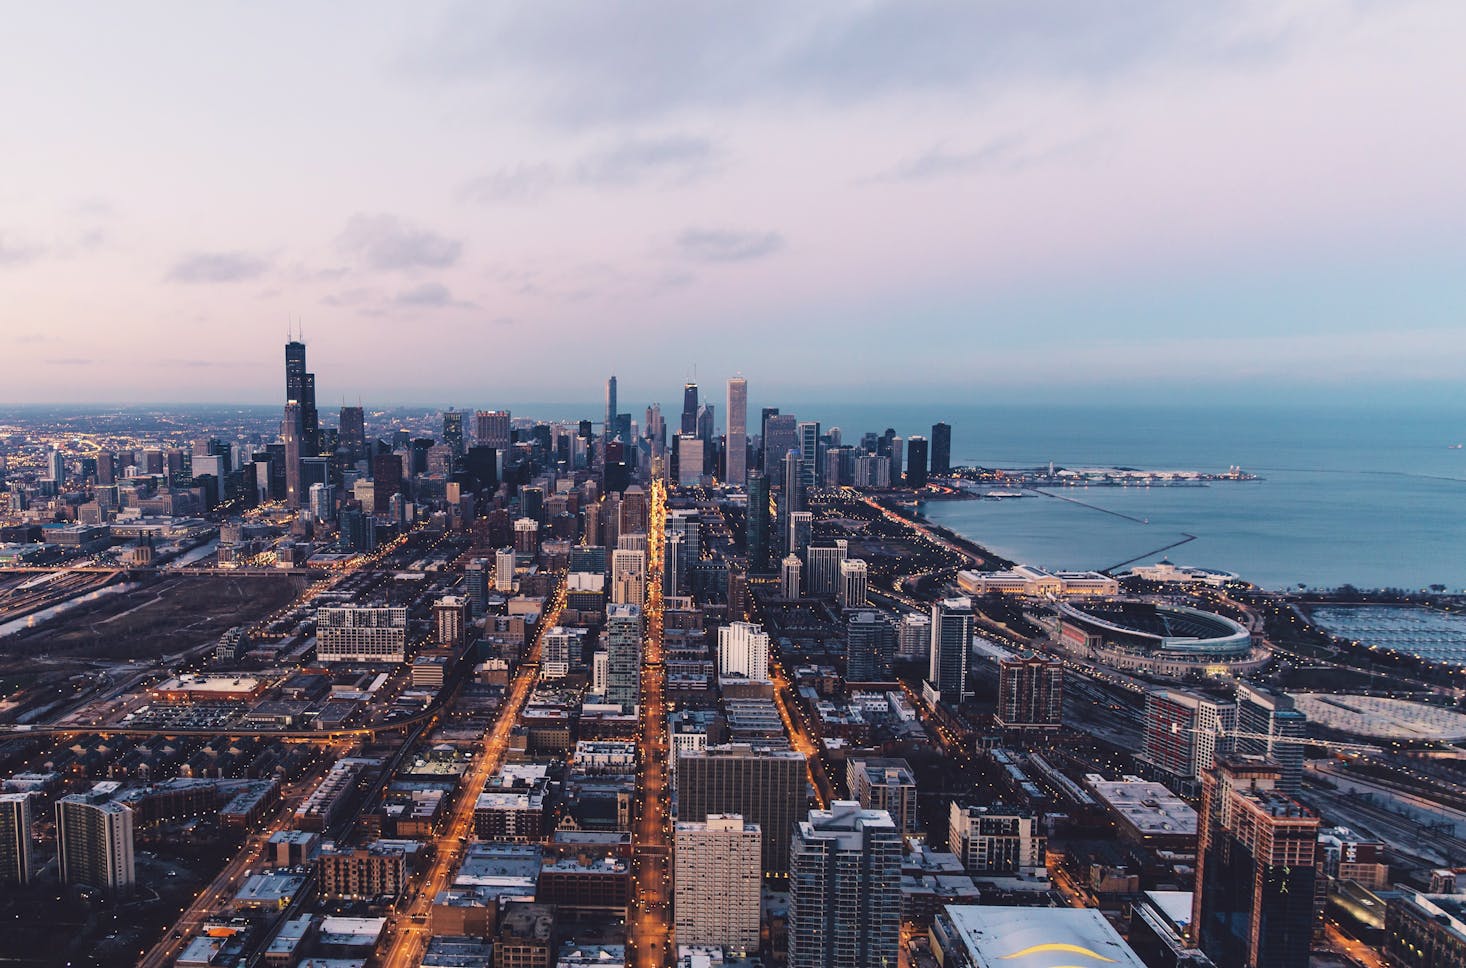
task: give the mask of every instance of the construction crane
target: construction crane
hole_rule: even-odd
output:
[[[1380,747],[1364,744],[1347,743],[1300,736],[1274,735],[1244,731],[1219,729],[1211,730],[1184,726],[1174,722],[1169,725],[1173,735],[1178,735],[1184,731],[1189,733],[1210,735],[1220,738],[1234,740],[1242,739],[1272,744],[1309,745],[1320,746],[1330,750],[1358,755],[1372,755],[1384,752]]]

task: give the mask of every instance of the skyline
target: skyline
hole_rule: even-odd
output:
[[[506,399],[580,399],[613,368],[630,386],[659,384],[715,360],[761,377],[769,394],[822,396],[857,381],[880,393],[1037,392],[1061,384],[1109,400],[1180,388],[1210,400],[1241,391],[1322,400],[1401,394],[1461,402],[1453,383],[1466,364],[1466,292],[1455,268],[1466,242],[1466,202],[1453,175],[1466,161],[1466,135],[1445,123],[1466,71],[1449,42],[1466,24],[1458,6],[1424,2],[1383,6],[1224,4],[1193,12],[1140,4],[1126,20],[1072,6],[812,6],[794,16],[774,5],[741,5],[738,18],[692,16],[653,2],[586,16],[563,6],[492,8],[440,3],[419,16],[384,6],[350,24],[307,9],[282,33],[272,11],[240,8],[174,10],[165,25],[97,4],[86,37],[52,10],[22,8],[0,44],[0,103],[15,123],[0,206],[0,287],[10,308],[0,338],[7,401],[248,402],[274,399],[268,365],[287,326],[299,322],[329,378],[321,400],[354,399],[391,385],[397,403],[467,397],[487,384]],[[494,363],[504,354],[543,353],[534,340],[600,350],[564,353],[552,375]]]

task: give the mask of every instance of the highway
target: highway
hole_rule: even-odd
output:
[[[638,784],[632,824],[632,890],[628,913],[628,963],[635,968],[661,968],[673,961],[671,876],[672,844],[666,703],[664,695],[662,553],[666,515],[666,485],[658,479],[651,486],[648,532],[649,560],[641,682],[640,727],[638,738]]]
[[[557,624],[565,603],[565,585],[562,581],[544,614],[531,645],[491,729],[487,732],[470,768],[465,775],[451,817],[437,839],[438,848],[431,866],[415,891],[399,905],[389,924],[389,947],[381,962],[387,968],[408,968],[418,963],[431,935],[430,918],[432,902],[440,892],[448,888],[461,856],[461,847],[473,834],[474,809],[480,792],[488,780],[503,764],[508,748],[508,741],[538,677],[544,633]]]

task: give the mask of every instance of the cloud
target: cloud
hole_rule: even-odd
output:
[[[1076,138],[1059,141],[1047,146],[1036,145],[1030,138],[1014,135],[994,139],[972,151],[953,151],[945,143],[934,146],[921,154],[906,160],[887,170],[870,177],[864,182],[916,182],[993,171],[1012,174],[1046,163],[1065,161],[1087,153],[1106,140],[1107,133],[1095,132]]]
[[[252,280],[264,274],[270,266],[269,260],[246,252],[233,251],[229,252],[197,252],[184,255],[169,271],[166,278],[171,282],[188,284],[205,283],[222,283]]]
[[[35,261],[43,255],[45,250],[40,246],[16,241],[4,233],[0,233],[0,267],[22,265]]]
[[[677,246],[685,256],[696,261],[717,263],[749,261],[771,255],[784,248],[784,240],[781,234],[774,232],[751,232],[694,228],[688,228],[677,237]]]
[[[722,149],[706,138],[679,134],[651,138],[631,138],[586,154],[566,167],[546,162],[521,163],[472,180],[464,188],[462,194],[470,200],[491,202],[536,200],[559,188],[632,188],[648,184],[660,187],[681,187],[695,182],[715,171],[722,163]]]
[[[61,357],[59,358],[49,358],[44,361],[47,365],[58,366],[89,366],[96,362],[90,358],[72,357]]]
[[[455,300],[450,290],[444,285],[434,282],[426,282],[397,294],[393,301],[398,306],[422,308],[472,308],[474,304],[467,302]]]
[[[419,268],[441,268],[453,265],[459,260],[462,250],[462,242],[411,225],[397,216],[385,214],[357,214],[352,217],[338,238],[338,245],[342,251],[362,258],[370,268],[381,270],[401,270]]]
[[[1195,67],[1267,56],[1312,26],[1306,10],[1281,14],[1251,0],[1223,0],[1203,5],[1155,3],[1151,0],[1063,0],[1042,4],[956,0],[879,0],[859,5],[825,0],[797,6],[766,0],[691,6],[671,0],[631,0],[615,5],[528,4],[509,7],[462,2],[451,8],[428,38],[405,52],[400,64],[414,76],[515,91],[514,108],[526,108],[560,124],[641,119],[708,107],[797,100],[845,104],[916,90],[958,97],[991,85],[1030,80],[1094,84],[1163,62]]]

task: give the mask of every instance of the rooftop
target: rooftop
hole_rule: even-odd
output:
[[[984,905],[948,905],[945,914],[954,931],[953,942],[962,946],[970,963],[978,968],[1052,968],[1056,965],[1104,965],[1108,968],[1143,968],[1143,964],[1098,910],[1067,908],[1024,908]]]

